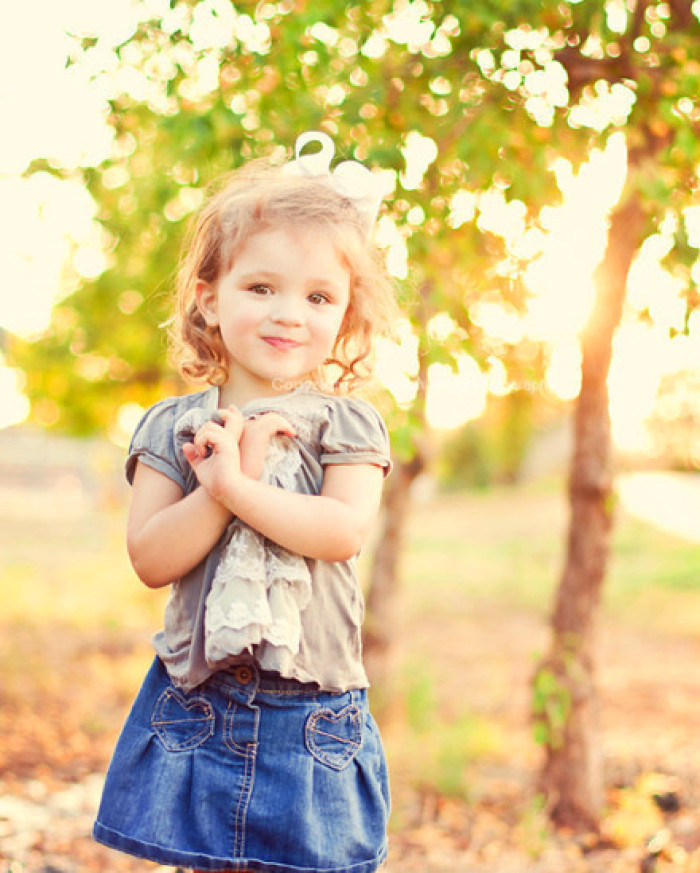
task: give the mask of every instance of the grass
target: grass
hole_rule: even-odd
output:
[[[559,496],[526,491],[495,491],[483,494],[448,496],[430,506],[417,507],[413,517],[408,552],[405,562],[407,583],[421,600],[416,607],[441,610],[455,599],[474,598],[496,601],[503,600],[525,607],[540,608],[549,595],[559,567],[564,524],[563,509]]]
[[[67,520],[40,519],[30,525],[0,516],[0,542],[2,546],[0,568],[3,590],[3,624],[40,627],[59,624],[77,631],[156,626],[162,613],[164,594],[148,590],[139,584],[130,568],[124,544],[124,511],[121,505],[108,510],[88,513],[81,517]]]
[[[652,602],[666,599],[673,609],[692,603],[700,604],[700,550],[696,544],[656,529],[645,523],[628,517],[623,519],[616,533],[606,600],[609,608],[619,615],[627,614],[628,619],[638,621],[647,607],[640,610],[637,600],[650,598]],[[674,631],[694,634],[700,631],[700,621],[695,622],[693,616],[680,614],[680,625],[674,622]],[[658,622],[658,616],[654,616],[654,623]]]
[[[541,613],[548,611],[563,564],[568,513],[563,484],[557,489],[550,480],[515,488],[444,496],[415,508],[404,563],[405,582],[411,609],[428,615],[450,617],[456,608],[474,600]],[[607,577],[604,589],[604,614],[631,625],[658,623],[660,631],[668,628],[650,608],[665,600],[668,614],[700,604],[700,550],[696,544],[657,529],[618,510]],[[680,626],[674,619],[673,631],[692,634],[700,632],[700,609],[697,623],[693,615],[681,616]]]

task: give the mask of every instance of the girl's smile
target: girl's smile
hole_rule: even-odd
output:
[[[279,336],[266,336],[262,338],[273,347],[282,351],[296,348],[300,345],[297,341],[287,338]]]
[[[198,282],[197,293],[199,306],[208,324],[219,328],[228,357],[229,379],[221,393],[221,402],[240,404],[251,398],[274,393],[276,384],[300,381],[312,375],[332,353],[348,307],[350,296],[350,270],[327,235],[310,227],[283,226],[253,234],[234,256],[232,267],[214,283]]]

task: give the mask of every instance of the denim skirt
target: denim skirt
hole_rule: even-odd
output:
[[[111,847],[154,862],[206,870],[247,870],[274,873],[370,873],[380,866],[387,854],[386,824],[390,810],[387,770],[378,730],[368,711],[366,689],[336,694],[260,671],[253,662],[219,672],[188,694],[173,686],[161,661],[156,657],[126,721],[110,764],[94,829],[95,839]]]

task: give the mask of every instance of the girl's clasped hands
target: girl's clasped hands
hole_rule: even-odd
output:
[[[274,436],[283,435],[292,438],[297,434],[291,424],[279,414],[272,412],[246,419],[238,407],[231,405],[217,413],[220,420],[212,419],[198,430],[193,441],[185,444],[182,448],[200,483],[214,499],[221,500],[234,491],[238,477],[243,475],[257,480],[263,471],[266,452],[270,441]]]

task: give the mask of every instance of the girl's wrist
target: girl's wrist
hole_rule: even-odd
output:
[[[212,496],[230,513],[235,516],[239,515],[239,509],[241,501],[245,499],[244,495],[249,483],[255,483],[254,479],[239,470],[234,473],[228,475],[225,481],[221,483],[221,487]]]
[[[203,513],[212,520],[213,523],[218,524],[223,528],[230,522],[232,513],[222,501],[216,499],[205,486],[200,484],[190,496],[197,504],[191,508],[199,513]]]
[[[211,499],[223,507],[230,513],[235,513],[232,507],[235,502],[237,493],[240,489],[242,480],[249,479],[240,469],[228,471],[224,477],[219,478],[207,487],[207,491]]]

